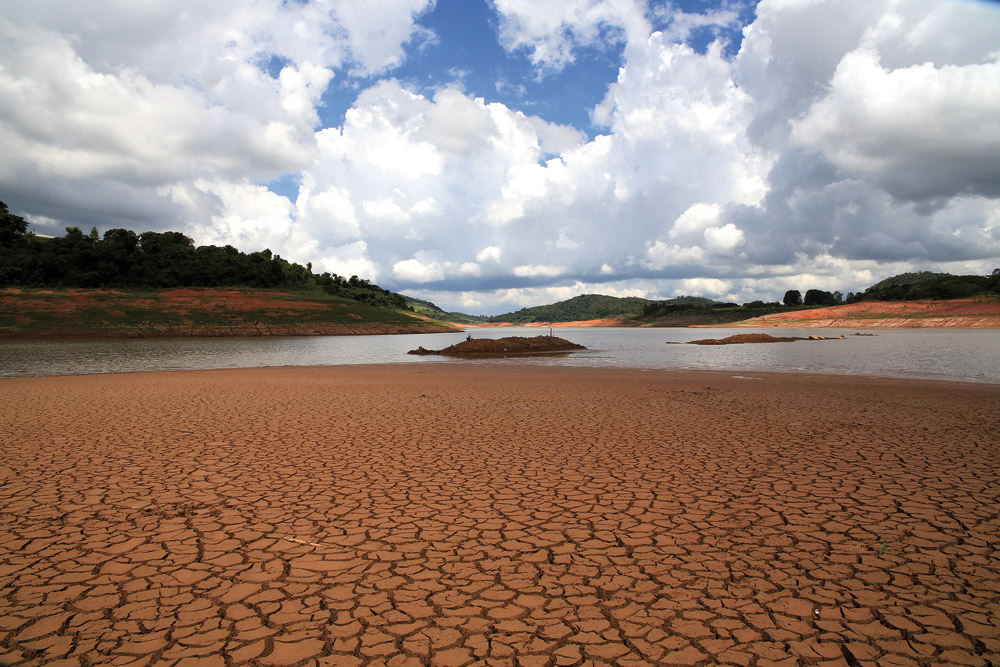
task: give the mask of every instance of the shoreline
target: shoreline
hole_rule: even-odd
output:
[[[149,372],[0,379],[5,428],[0,447],[0,662],[200,660],[204,665],[319,664],[368,666],[406,659],[416,664],[573,664],[589,660],[595,665],[801,663],[830,659],[952,665],[1000,660],[1000,567],[994,539],[1000,531],[999,385],[746,371],[680,371],[480,364],[408,364]]]
[[[0,381],[59,378],[86,378],[123,375],[206,373],[300,370],[320,371],[377,369],[387,371],[394,369],[409,370],[444,366],[463,367],[482,367],[486,373],[490,369],[537,369],[623,373],[656,374],[685,376],[698,375],[739,378],[754,377],[769,377],[775,381],[797,377],[810,378],[818,382],[836,378],[859,382],[878,381],[909,383],[942,383],[948,385],[969,385],[975,387],[1000,387],[1000,379],[959,377],[959,376],[863,374],[833,370],[767,369],[672,368],[625,366],[594,366],[572,365],[540,366],[529,364],[518,364],[515,358],[485,355],[404,362],[396,361],[380,363],[337,363],[321,365],[288,365],[205,368],[177,368],[101,371],[89,373],[67,373],[44,375],[26,375],[0,376]],[[528,360],[534,357],[566,354],[558,353],[525,354],[521,357]]]
[[[547,369],[551,371],[575,370],[616,373],[648,373],[685,376],[701,374],[712,376],[740,378],[748,376],[770,376],[774,379],[797,377],[812,378],[817,381],[838,378],[860,382],[875,381],[926,383],[944,383],[949,386],[966,384],[977,387],[1000,387],[1000,379],[910,374],[865,374],[835,370],[770,368],[765,370],[733,368],[729,369],[707,368],[560,365],[540,366],[529,364],[518,364],[516,358],[484,355],[429,360],[395,361],[380,363],[334,363],[322,365],[287,365],[205,368],[175,368],[101,371],[86,373],[72,373],[0,376],[0,381],[57,378],[85,378],[121,375],[266,371],[285,370],[291,371],[304,370],[320,371],[369,369],[376,370],[426,368],[444,366],[467,366],[488,369]],[[524,360],[534,357],[566,354],[562,353],[522,354]]]
[[[680,326],[664,326],[622,323],[617,320],[593,320],[564,322],[515,324],[507,323],[485,324],[466,324],[449,322],[444,325],[429,323],[406,325],[394,325],[371,322],[328,325],[262,324],[241,326],[197,327],[168,330],[136,330],[68,331],[18,332],[0,331],[0,343],[37,340],[135,340],[148,339],[293,337],[443,333],[461,333],[468,330],[537,329],[593,328],[652,329],[805,329],[828,330],[852,329],[857,330],[967,330],[1000,329],[1000,318],[990,317],[942,318],[841,319],[795,320],[751,322],[745,321],[721,324],[691,324]]]
[[[342,373],[349,375],[372,373],[378,376],[398,376],[424,375],[437,373],[494,377],[572,374],[622,376],[622,380],[645,380],[653,376],[664,382],[687,379],[709,380],[713,378],[738,380],[763,379],[778,383],[794,379],[820,384],[833,380],[849,383],[877,382],[908,384],[966,384],[972,387],[1000,386],[1000,382],[947,377],[871,375],[841,372],[826,372],[810,370],[780,370],[718,369],[564,365],[566,366],[517,364],[515,358],[487,358],[466,359],[458,358],[432,361],[396,361],[381,363],[354,363],[315,365],[281,365],[269,366],[115,371],[96,373],[75,373],[41,376],[0,377],[0,382],[60,379],[75,379],[83,381],[89,378],[124,376],[150,376],[146,381],[163,375],[264,374],[288,374],[292,376],[303,374],[336,375]]]
[[[772,329],[811,329],[916,330],[938,329],[955,330],[1000,329],[1000,317],[958,317],[954,318],[903,318],[869,319],[831,318],[812,320],[793,320],[753,322],[745,320],[736,322],[717,324],[689,324],[676,326],[622,323],[616,324],[614,320],[594,320],[548,323],[536,323],[518,324],[508,323],[455,325],[470,329],[488,329],[521,328],[539,329],[552,328],[642,328],[652,329],[719,328],[745,329],[749,328]]]

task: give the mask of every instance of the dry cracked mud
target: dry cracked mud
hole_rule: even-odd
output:
[[[652,372],[469,364],[411,364],[403,366],[241,370],[0,380],[0,665],[392,665],[621,665],[879,665],[1000,665],[1000,386],[825,377]]]

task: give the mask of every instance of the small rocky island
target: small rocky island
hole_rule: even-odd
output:
[[[826,337],[818,335],[811,335],[807,337],[777,337],[766,334],[752,333],[754,334],[739,334],[720,339],[705,339],[689,341],[689,344],[702,345],[717,345],[742,344],[792,342],[802,340],[839,340],[844,339],[843,335],[836,337]]]
[[[428,350],[422,347],[409,351],[408,354],[419,355],[440,355],[466,357],[499,357],[544,354],[563,353],[586,349],[585,347],[551,335],[543,335],[534,337],[521,337],[517,336],[494,339],[482,338],[476,339],[468,338],[464,341],[440,350]]]

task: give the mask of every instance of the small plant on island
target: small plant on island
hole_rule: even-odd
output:
[[[878,555],[882,556],[884,552],[894,547],[894,545],[901,544],[901,540],[899,537],[891,538],[884,536],[880,536],[878,544]]]

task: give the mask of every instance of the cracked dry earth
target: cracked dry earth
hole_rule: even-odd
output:
[[[184,372],[0,380],[0,664],[11,665],[634,665],[1000,665],[1000,386],[781,375],[756,376],[533,367],[480,363]]]

